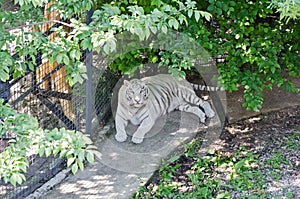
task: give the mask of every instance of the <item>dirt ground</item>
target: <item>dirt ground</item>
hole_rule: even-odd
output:
[[[226,125],[220,136],[220,139],[214,147],[217,148],[218,154],[220,152],[226,156],[231,157],[234,153],[239,151],[243,147],[249,151],[259,155],[259,160],[262,161],[270,157],[273,152],[277,150],[281,150],[282,154],[290,163],[290,165],[280,167],[281,180],[276,181],[270,176],[269,178],[271,168],[261,168],[261,171],[267,176],[268,182],[266,186],[266,190],[270,190],[271,194],[285,198],[286,189],[293,194],[294,198],[300,198],[300,172],[300,148],[294,149],[292,152],[283,146],[293,135],[294,137],[293,143],[300,143],[300,106],[296,106],[255,116],[237,121]],[[182,185],[186,183],[185,187],[189,187],[187,174],[194,164],[196,160],[183,155],[176,161],[171,164],[174,165],[183,165],[180,169],[176,170],[176,174],[172,180]],[[146,187],[154,187],[160,182],[161,178],[159,172],[155,172],[151,180],[146,185]],[[231,191],[230,195],[234,198],[240,198],[239,192]],[[202,134],[198,134],[195,138],[196,142],[200,142],[204,139]]]

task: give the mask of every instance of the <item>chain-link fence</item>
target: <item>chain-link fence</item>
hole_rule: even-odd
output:
[[[66,73],[64,65],[46,63],[42,63],[41,53],[36,56],[37,63],[33,71],[28,69],[25,75],[16,79],[11,77],[9,81],[5,82],[0,82],[0,98],[2,98],[19,112],[29,114],[37,118],[41,127],[47,129],[59,128],[64,127],[68,129],[79,130],[85,133],[89,133],[101,128],[101,122],[104,122],[110,111],[110,97],[114,86],[119,76],[107,69],[104,59],[99,61],[99,56],[93,56],[91,52],[86,52],[85,56],[81,58],[86,62],[88,71],[95,71],[91,73],[96,77],[92,77],[83,84],[70,87],[66,80]],[[61,170],[65,164],[64,160],[48,157],[28,156],[30,166],[26,175],[26,182],[19,186],[15,187],[0,180],[0,198],[23,198],[31,193]],[[4,134],[0,136],[0,154],[5,148],[11,139],[17,135],[9,134]],[[13,1],[9,0],[4,2],[1,6],[1,10],[17,10],[18,6],[13,5]],[[48,24],[42,30],[45,37],[56,37],[51,33],[51,28],[57,25],[56,23]],[[98,121],[91,121],[90,116],[93,114],[97,115]],[[48,17],[57,17],[56,13],[47,13]],[[95,88],[95,93],[90,94],[89,86]],[[81,16],[85,19],[89,19],[91,13],[87,12],[87,16]],[[102,70],[101,79],[97,74],[98,70]],[[11,53],[14,54],[14,44],[11,45]],[[96,57],[95,61],[91,61]]]

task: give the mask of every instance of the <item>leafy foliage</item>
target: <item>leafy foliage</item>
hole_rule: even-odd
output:
[[[105,6],[104,10],[109,8],[112,20],[106,20],[107,23],[112,23],[117,33],[125,30],[137,35],[143,40],[150,38],[152,33],[165,33],[171,29],[180,31],[197,40],[197,42],[215,57],[219,55],[226,55],[226,62],[218,65],[220,76],[219,81],[229,92],[237,91],[240,86],[244,91],[244,97],[245,101],[243,106],[249,110],[259,111],[262,107],[263,103],[263,91],[275,87],[282,87],[288,91],[295,92],[299,92],[293,83],[289,80],[288,76],[295,77],[300,76],[299,48],[299,21],[290,21],[288,24],[281,21],[278,14],[270,5],[268,1],[215,1],[210,0],[199,3],[186,0],[185,4],[177,1],[172,1],[148,3],[143,2],[132,7],[127,10],[124,4],[129,5],[127,1],[117,4],[115,8]],[[191,60],[184,60],[190,55],[184,56],[175,56],[173,52],[146,50],[136,50],[125,55],[116,60],[112,65],[114,69],[130,74],[140,66],[145,61],[151,62],[153,57],[155,62],[168,67],[169,72],[176,76],[185,74],[184,71],[192,68]],[[117,41],[106,42],[96,37],[94,41],[100,43],[100,47],[104,46],[105,52],[112,52],[117,45]],[[175,22],[171,16],[175,13]],[[93,16],[99,19],[104,18],[99,16]],[[177,7],[179,12],[175,11]],[[106,15],[105,19],[110,17]],[[157,17],[153,16],[154,12]]]
[[[94,11],[92,24],[87,25],[79,20],[71,17],[77,14],[82,15],[87,10],[91,8],[92,1],[87,0],[74,2],[64,1],[54,1],[50,9],[61,13],[64,19],[70,19],[70,24],[59,22],[72,28],[70,33],[65,31],[62,26],[53,30],[60,36],[55,41],[51,41],[38,32],[24,31],[24,22],[31,23],[37,26],[42,25],[43,17],[22,16],[24,10],[20,9],[14,17],[16,19],[23,18],[16,24],[12,24],[13,19],[10,11],[1,11],[4,20],[0,27],[0,32],[4,33],[0,39],[0,45],[4,50],[1,54],[1,58],[6,61],[0,65],[1,75],[0,77],[2,81],[8,80],[9,74],[13,73],[15,78],[25,73],[28,66],[31,70],[36,63],[36,55],[41,51],[43,60],[50,60],[50,64],[55,61],[65,64],[69,76],[68,80],[71,85],[82,81],[86,78],[83,63],[79,60],[82,55],[82,50],[92,50],[101,51],[106,54],[111,53],[116,50],[117,43],[116,42],[115,34],[126,31],[138,36],[140,40],[148,40],[151,34],[164,33],[171,29],[178,30],[180,26],[187,25],[187,18],[194,18],[198,22],[201,16],[208,20],[211,18],[209,13],[197,10],[193,1],[187,1],[184,3],[177,1],[175,6],[158,1],[151,2],[150,5],[151,10],[143,8],[136,3],[130,4],[126,1],[118,3],[119,7],[114,5],[105,4],[99,9]],[[40,6],[49,1],[43,0],[31,0],[23,1],[17,1],[22,8],[27,9]],[[12,57],[9,51],[11,42],[16,42],[20,48],[17,48],[18,58]],[[12,34],[9,30],[19,30],[19,35]],[[36,16],[43,16],[42,11],[38,9]],[[24,60],[27,55],[31,58]],[[121,65],[119,69],[125,69]],[[18,62],[19,66],[14,65]]]
[[[50,1],[44,0],[17,0],[17,9],[7,10],[4,8],[0,10],[0,16],[2,20],[0,27],[0,49],[1,47],[0,57],[2,61],[0,65],[0,79],[3,81],[7,81],[11,75],[15,78],[24,75],[27,70],[33,70],[36,64],[37,55],[42,55],[42,62],[49,60],[51,64],[55,61],[65,64],[69,76],[68,81],[72,85],[76,82],[82,82],[86,77],[82,61],[80,61],[82,54],[78,45],[67,38],[65,33],[60,34],[55,41],[51,41],[49,37],[45,37],[39,30],[43,24],[52,22],[44,18],[44,11],[40,8]],[[50,11],[54,10],[62,15],[62,19],[69,19],[75,15],[81,15],[92,6],[92,1],[88,0],[74,2],[65,1],[51,1],[52,3],[51,7],[46,11]],[[56,21],[62,24],[69,26],[67,23]],[[5,0],[1,0],[0,2],[4,4]],[[58,29],[62,29],[61,25]]]
[[[291,19],[297,20],[296,19],[300,20],[299,19],[300,15],[300,1],[298,0],[272,0],[271,3],[271,7],[275,7],[280,14],[280,19],[286,19],[287,21],[287,22]]]
[[[263,100],[262,90],[271,89],[275,86],[282,87],[289,91],[297,92],[297,90],[292,82],[287,78],[286,73],[293,77],[300,75],[299,55],[299,27],[299,21],[291,21],[287,24],[283,23],[279,18],[277,13],[269,7],[268,1],[214,1],[210,0],[204,3],[197,4],[199,8],[210,12],[214,16],[211,24],[200,21],[200,23],[193,23],[190,28],[185,30],[188,34],[197,39],[200,44],[215,56],[220,55],[226,55],[226,62],[218,65],[220,76],[220,80],[227,91],[236,91],[240,85],[243,87],[245,101],[243,105],[248,109],[258,111],[262,108]]]
[[[83,170],[85,161],[92,163],[94,162],[94,155],[97,154],[96,147],[92,145],[92,142],[88,136],[77,131],[74,131],[63,129],[44,130],[39,128],[37,119],[25,114],[18,113],[13,109],[6,105],[0,105],[0,115],[1,120],[0,129],[0,135],[9,133],[15,135],[15,138],[9,141],[9,146],[4,149],[0,154],[0,179],[4,179],[4,182],[9,182],[14,185],[19,184],[26,180],[24,174],[29,166],[28,157],[34,155],[45,156],[47,157],[51,155],[67,159],[67,166],[71,168],[72,173],[75,174],[79,169]],[[4,101],[0,100],[0,104]]]
[[[2,61],[0,67],[0,79],[6,81],[12,73],[14,77],[22,76],[28,68],[33,69],[36,63],[36,55],[41,52],[43,60],[48,60],[52,63],[56,61],[66,65],[69,83],[73,85],[78,82],[83,82],[86,77],[84,64],[81,59],[83,50],[95,50],[108,55],[118,50],[118,41],[116,35],[127,31],[138,37],[140,41],[151,40],[153,35],[167,34],[171,29],[182,32],[193,38],[203,47],[215,57],[219,55],[226,55],[226,62],[218,66],[220,75],[219,83],[229,91],[236,91],[240,85],[244,88],[245,108],[258,111],[262,108],[263,100],[262,92],[267,89],[271,89],[275,86],[282,87],[289,91],[297,91],[293,83],[286,78],[286,73],[294,77],[300,75],[299,58],[299,21],[281,22],[279,15],[273,8],[279,9],[283,16],[297,16],[299,1],[271,1],[271,7],[269,1],[216,1],[210,0],[197,2],[189,0],[183,1],[158,0],[154,1],[134,1],[130,0],[112,1],[108,4],[99,1],[95,2],[96,8],[92,17],[92,21],[88,26],[81,20],[74,19],[75,15],[83,16],[86,10],[90,9],[93,4],[92,0],[74,1],[54,1],[50,9],[61,13],[63,19],[67,19],[71,23],[59,22],[70,28],[71,32],[66,31],[62,26],[53,30],[60,36],[55,41],[51,41],[38,32],[25,31],[25,23],[32,24],[37,28],[44,23],[42,9],[35,9],[50,1],[45,0],[19,0],[15,2],[22,6],[16,11],[0,11],[3,21],[0,25],[0,57]],[[131,74],[143,63],[149,60],[156,63],[167,64],[165,57],[171,57],[171,62],[167,69],[175,75],[184,75],[183,69],[192,67],[191,60],[184,60],[186,56],[180,56],[182,60],[178,62],[178,57],[171,55],[175,52],[161,52],[155,48],[146,50],[135,50],[119,57],[110,66],[116,70],[120,70],[124,73]],[[19,56],[13,57],[9,51],[12,42],[17,44],[16,51]],[[282,10],[289,7],[288,11]],[[25,60],[24,57],[30,58]]]

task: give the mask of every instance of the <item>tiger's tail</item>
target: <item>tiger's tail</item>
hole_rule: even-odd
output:
[[[222,87],[209,86],[197,84],[190,83],[192,86],[194,90],[207,91],[224,91],[226,90]]]

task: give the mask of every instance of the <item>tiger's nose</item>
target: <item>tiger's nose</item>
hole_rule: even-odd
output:
[[[135,102],[139,103],[141,100],[139,97],[136,97],[134,98]]]

